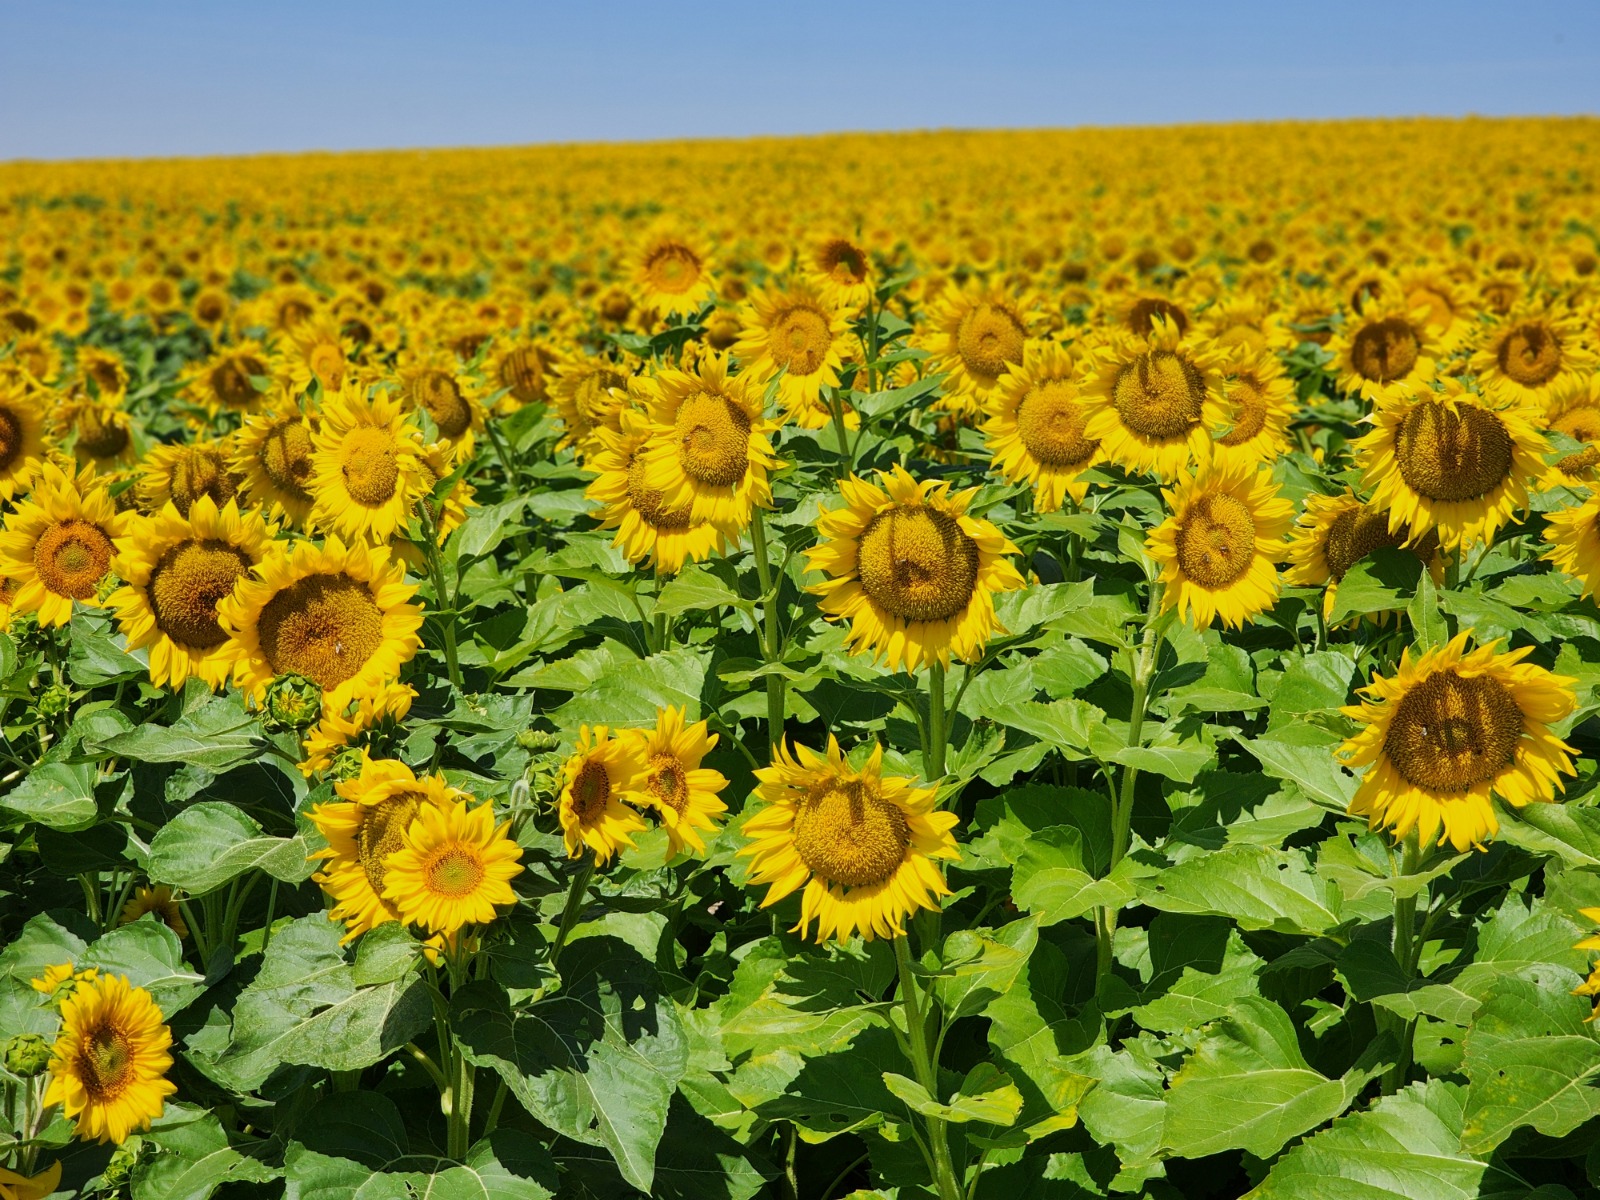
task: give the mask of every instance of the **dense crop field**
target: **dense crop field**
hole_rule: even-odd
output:
[[[0,167],[0,1198],[768,1197],[1563,1200],[1600,1188],[1600,1042],[1590,1021],[1600,914],[1600,610],[1599,122],[1370,122]]]

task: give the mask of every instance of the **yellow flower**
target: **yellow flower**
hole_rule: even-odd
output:
[[[830,237],[817,244],[807,262],[807,279],[831,304],[848,313],[860,312],[872,296],[872,271],[867,252],[844,237]]]
[[[1334,355],[1338,386],[1343,392],[1356,394],[1374,403],[1405,394],[1407,390],[1427,385],[1434,377],[1437,365],[1432,355],[1434,344],[1424,309],[1413,311],[1399,303],[1384,303],[1376,297],[1327,344],[1327,350]]]
[[[1595,465],[1600,464],[1600,372],[1585,377],[1569,376],[1551,381],[1544,403],[1542,424],[1545,429],[1561,433],[1585,445],[1583,449],[1563,457],[1554,464],[1554,470],[1569,479],[1588,479],[1593,477]]]
[[[1596,355],[1581,342],[1581,323],[1577,316],[1525,308],[1512,312],[1482,334],[1469,366],[1478,377],[1486,394],[1505,402],[1543,404],[1556,384],[1576,382],[1596,368]]]
[[[186,516],[197,499],[208,496],[219,508],[233,499],[238,491],[238,481],[233,475],[226,455],[221,445],[192,443],[181,445],[156,445],[142,459],[138,489],[141,502],[147,512],[158,512],[169,502],[175,505],[180,516]]]
[[[17,613],[37,612],[41,625],[60,626],[69,623],[75,602],[96,605],[100,584],[110,571],[118,540],[127,533],[135,514],[118,512],[108,491],[96,483],[92,468],[71,477],[53,463],[44,463],[31,494],[8,515],[0,539],[0,576],[12,581],[17,589],[10,606]]]
[[[898,465],[875,485],[854,476],[839,483],[845,507],[821,512],[816,525],[824,543],[806,552],[809,567],[829,577],[807,590],[822,597],[818,606],[828,617],[851,621],[850,642],[852,653],[869,652],[892,668],[913,671],[925,664],[975,660],[996,628],[993,594],[1023,587],[1025,582],[1007,557],[1019,551],[992,523],[966,515],[976,489],[952,495],[949,482],[918,482]]]
[[[582,459],[587,460],[597,447],[602,430],[616,431],[620,426],[620,419],[628,404],[627,387],[632,372],[625,365],[598,358],[575,357],[556,361],[548,390],[563,425],[563,436],[557,444],[558,450],[574,445]]]
[[[1064,348],[1054,343],[1030,343],[1020,364],[999,379],[986,401],[985,439],[996,469],[1011,482],[1032,484],[1036,511],[1057,512],[1068,495],[1081,505],[1089,485],[1077,481],[1080,474],[1103,459],[1099,441],[1086,435],[1088,417],[1072,358]]]
[[[802,283],[783,291],[753,290],[739,312],[741,328],[732,352],[744,368],[763,384],[777,376],[778,399],[792,420],[802,428],[822,428],[832,417],[821,397],[824,388],[838,388],[849,328],[842,313],[810,286]]]
[[[0,501],[7,501],[28,490],[45,457],[45,413],[37,399],[30,395],[20,381],[0,378]]]
[[[423,805],[402,833],[402,847],[388,856],[382,895],[398,912],[402,921],[438,934],[453,935],[464,926],[492,922],[498,905],[513,905],[517,900],[508,882],[522,871],[520,847],[508,836],[509,820],[497,826],[489,802],[473,807],[459,800]]]
[[[62,1162],[58,1160],[43,1171],[31,1177],[0,1167],[0,1200],[43,1200],[57,1191],[62,1173]]]
[[[620,736],[639,741],[637,760],[641,769],[632,779],[622,782],[623,799],[654,813],[669,834],[668,861],[689,848],[702,853],[706,848],[699,831],[715,831],[727,808],[718,795],[729,783],[719,772],[699,766],[705,756],[717,743],[718,735],[708,734],[705,720],[685,727],[685,710],[680,707],[660,708],[655,729],[628,731]]]
[[[612,738],[606,725],[591,727],[583,725],[574,754],[564,763],[557,807],[568,857],[578,858],[586,845],[595,852],[597,864],[602,866],[624,846],[633,847],[632,834],[646,829],[645,821],[622,801],[623,790],[644,771],[641,740],[627,737]]]
[[[321,410],[321,425],[313,435],[311,523],[350,541],[384,542],[407,525],[416,501],[424,495],[421,434],[406,418],[399,400],[386,394],[367,398],[359,386],[328,397]]]
[[[77,970],[71,962],[50,965],[41,976],[30,980],[31,988],[47,997],[54,997],[64,984],[91,981],[99,975],[97,969],[92,967]]]
[[[390,682],[371,694],[359,696],[339,711],[325,711],[319,724],[309,731],[303,745],[304,760],[298,765],[301,773],[308,778],[331,765],[338,752],[369,731],[397,724],[407,716],[417,693],[411,686]]]
[[[1582,594],[1589,596],[1600,595],[1600,495],[1591,495],[1585,502],[1547,513],[1547,536],[1552,548],[1542,557],[1582,584]]]
[[[1588,1020],[1593,1021],[1600,1015],[1600,962],[1595,962],[1586,980],[1573,990],[1573,994],[1597,997],[1596,1005]],[[1600,934],[1593,934],[1575,943],[1575,949],[1593,952],[1600,949]],[[1580,913],[1594,925],[1600,925],[1600,908],[1594,907],[1580,908]]]
[[[213,418],[222,413],[246,413],[254,411],[266,399],[266,393],[257,387],[256,380],[272,380],[273,374],[270,356],[259,342],[248,340],[220,349],[209,358],[189,369],[184,377],[189,392]]]
[[[1342,710],[1364,728],[1342,745],[1337,756],[1352,769],[1366,768],[1350,807],[1351,814],[1367,816],[1371,828],[1386,827],[1402,838],[1415,829],[1422,844],[1450,842],[1459,852],[1486,842],[1499,830],[1490,799],[1492,793],[1513,806],[1550,801],[1561,787],[1560,774],[1574,774],[1570,748],[1547,728],[1574,710],[1573,680],[1524,661],[1532,647],[1497,654],[1498,641],[1467,652],[1467,630],[1443,647],[1424,652],[1415,662],[1404,651],[1395,677],[1374,676],[1361,703]]]
[[[1408,533],[1390,531],[1387,513],[1362,501],[1348,487],[1342,495],[1332,496],[1314,493],[1306,497],[1306,507],[1298,519],[1287,553],[1290,564],[1283,580],[1293,586],[1324,587],[1323,618],[1332,617],[1339,583],[1351,567],[1378,549],[1404,546]],[[1413,544],[1412,550],[1442,582],[1442,566],[1438,558],[1438,537],[1430,532]]]
[[[676,574],[688,562],[700,562],[724,548],[725,536],[710,522],[692,519],[692,504],[670,509],[663,504],[661,492],[645,483],[646,466],[643,452],[650,442],[650,426],[645,416],[632,409],[620,413],[620,432],[600,427],[595,434],[599,448],[586,465],[598,475],[585,492],[588,498],[601,505],[601,527],[618,529],[613,542],[632,563],[650,559],[659,571]]]
[[[189,931],[171,887],[163,885],[152,887],[138,887],[133,897],[126,902],[119,915],[119,924],[128,924],[151,912],[156,913],[162,922],[180,939],[188,938]]]
[[[446,350],[412,357],[404,361],[398,371],[401,397],[412,410],[426,412],[437,428],[441,441],[465,454],[470,454],[477,433],[484,428],[485,415],[474,388],[460,370],[456,356]]]
[[[1233,360],[1226,371],[1221,409],[1227,429],[1215,431],[1218,445],[1249,455],[1254,461],[1271,464],[1288,448],[1287,427],[1295,412],[1294,385],[1274,353],[1266,351]]]
[[[177,1089],[164,1075],[172,1066],[171,1033],[147,990],[130,986],[127,976],[103,975],[78,983],[62,1005],[62,1024],[48,1069],[50,1080],[44,1104],[61,1104],[65,1116],[76,1121],[78,1138],[121,1144],[132,1133],[147,1129],[152,1119],[163,1115],[165,1098]]]
[[[960,416],[974,416],[981,412],[991,390],[1008,370],[1021,363],[1030,331],[1031,305],[1013,298],[1004,292],[970,282],[960,287],[947,287],[929,309],[926,320],[933,353],[928,370],[946,375],[944,405]]]
[[[311,491],[314,468],[313,424],[293,402],[281,402],[270,412],[248,416],[235,436],[231,467],[241,479],[240,494],[263,508],[268,516],[282,515],[289,522],[303,528],[312,511],[314,501]]]
[[[296,391],[304,393],[315,379],[326,393],[337,393],[353,375],[351,359],[356,347],[354,341],[343,333],[337,318],[330,312],[320,311],[295,324],[289,331],[289,336],[279,342],[282,351],[279,371],[287,375]]]
[[[692,314],[714,296],[713,271],[709,256],[695,238],[673,228],[661,227],[647,236],[638,249],[632,268],[633,283],[642,305],[664,315],[676,313]]]
[[[1293,503],[1281,496],[1269,470],[1260,468],[1247,453],[1219,448],[1175,486],[1162,491],[1172,515],[1148,535],[1146,552],[1162,566],[1162,611],[1174,610],[1197,629],[1206,629],[1217,619],[1234,629],[1275,604],[1280,587],[1276,565],[1286,554],[1285,536],[1294,520]]]
[[[769,887],[761,907],[766,908],[803,887],[800,920],[793,930],[807,936],[814,920],[817,940],[846,940],[858,931],[865,940],[904,935],[904,920],[920,909],[938,910],[940,897],[950,894],[937,861],[960,858],[951,831],[959,820],[954,813],[935,810],[936,788],[915,788],[908,778],[882,775],[882,747],[877,745],[859,773],[845,759],[831,736],[825,756],[803,746],[777,748],[772,766],[756,771],[760,808],[743,823],[742,834],[752,842],[738,853],[751,857],[747,882]]]

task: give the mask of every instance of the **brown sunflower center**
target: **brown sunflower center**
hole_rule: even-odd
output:
[[[1443,404],[1426,402],[1415,405],[1403,420],[1396,442],[1396,455],[1402,477],[1415,492],[1437,501],[1460,501],[1483,497],[1509,477],[1513,456],[1513,441],[1500,418],[1488,410],[1462,404],[1453,410]]]
[[[787,369],[789,376],[810,376],[823,367],[833,337],[827,317],[812,307],[795,307],[784,312],[773,326],[769,339],[772,357],[777,364]]]
[[[1094,454],[1099,445],[1098,439],[1085,438],[1086,416],[1078,400],[1076,387],[1066,380],[1048,380],[1029,390],[1019,402],[1016,412],[1018,435],[1030,454],[1039,462],[1048,466],[1065,467],[1081,463]]]
[[[12,466],[22,454],[23,444],[23,431],[21,418],[9,408],[0,407],[0,472]]]
[[[1268,411],[1265,398],[1258,382],[1247,376],[1241,376],[1228,386],[1226,396],[1232,408],[1233,426],[1227,434],[1217,440],[1227,446],[1238,446],[1247,443],[1261,433],[1266,425]]]
[[[1600,408],[1581,406],[1570,409],[1550,422],[1550,429],[1563,433],[1580,442],[1593,442],[1600,439]]]
[[[1185,577],[1209,589],[1220,589],[1232,584],[1246,573],[1254,559],[1256,526],[1248,505],[1225,492],[1202,495],[1190,506],[1177,530],[1176,543],[1177,559]]]
[[[595,826],[604,814],[612,789],[609,775],[604,764],[596,759],[590,758],[585,760],[571,786],[573,809],[580,823],[585,826]]]
[[[130,434],[126,425],[107,414],[103,414],[91,408],[83,411],[75,422],[77,436],[75,444],[93,459],[102,460],[114,458],[122,453],[129,445]]]
[[[1331,578],[1337,583],[1353,565],[1379,548],[1400,546],[1404,538],[1404,531],[1393,533],[1389,531],[1387,514],[1363,508],[1344,511],[1329,525],[1323,550]]]
[[[1523,729],[1523,715],[1510,691],[1491,676],[1463,677],[1449,670],[1438,672],[1413,686],[1398,702],[1384,744],[1384,752],[1399,774],[1411,785],[1437,792],[1458,793],[1491,780],[1512,763]]]
[[[512,349],[501,359],[498,370],[500,385],[508,389],[513,397],[521,403],[527,404],[543,399],[545,394],[544,364],[538,351],[532,347],[524,346]]]
[[[428,413],[438,428],[440,435],[451,440],[458,438],[470,427],[472,413],[456,379],[446,371],[432,370],[421,375],[414,384],[414,398]]]
[[[958,352],[966,369],[982,381],[991,382],[1007,370],[1009,365],[1022,362],[1027,330],[1016,314],[1003,307],[988,303],[980,303],[963,315],[957,329],[956,343]]]
[[[210,496],[219,508],[235,495],[237,486],[220,451],[205,447],[191,447],[173,462],[169,479],[169,488],[172,501],[182,515],[187,516],[194,502],[202,496]]]
[[[650,252],[644,261],[645,273],[652,287],[661,292],[674,295],[687,292],[698,283],[701,273],[701,262],[698,256],[686,246],[679,243],[666,243]]]
[[[95,1027],[84,1036],[79,1061],[82,1085],[96,1103],[104,1103],[118,1097],[132,1081],[135,1054],[132,1041],[125,1031],[106,1022]]]
[[[51,593],[84,601],[95,595],[98,583],[107,573],[113,553],[113,542],[100,527],[87,521],[74,518],[51,525],[35,543],[34,562],[39,579]]]
[[[1420,355],[1420,343],[1411,325],[1397,316],[1366,324],[1355,335],[1351,344],[1351,361],[1355,371],[1366,379],[1380,384],[1405,377],[1415,365]]]
[[[1145,297],[1136,301],[1129,310],[1126,321],[1127,328],[1133,333],[1139,335],[1147,334],[1155,330],[1157,318],[1165,318],[1176,327],[1180,335],[1187,331],[1189,324],[1188,316],[1180,306],[1163,297]]]
[[[1189,359],[1173,351],[1156,350],[1140,354],[1119,369],[1112,386],[1112,400],[1124,425],[1136,433],[1151,439],[1167,439],[1186,434],[1200,421],[1204,410],[1205,384],[1203,375]]]
[[[1552,330],[1542,322],[1532,321],[1518,326],[1505,336],[1497,350],[1497,362],[1502,373],[1518,383],[1531,388],[1543,385],[1560,373],[1562,362],[1562,348],[1560,340]]]
[[[216,604],[231,594],[237,581],[248,572],[253,563],[238,548],[219,540],[185,540],[162,554],[151,574],[146,592],[157,627],[180,645],[208,650],[227,639],[216,618]]]
[[[715,392],[701,391],[690,396],[679,406],[675,423],[681,467],[692,480],[713,487],[731,487],[743,480],[748,469],[748,447],[752,423],[748,414],[728,398]]]
[[[265,377],[268,369],[260,360],[248,355],[235,355],[216,365],[210,372],[209,381],[214,392],[225,405],[237,408],[247,407],[260,395],[252,381],[252,377]]]
[[[979,566],[979,549],[976,541],[961,528],[955,516],[921,505],[898,505],[876,515],[859,537],[858,569],[863,589],[879,607],[906,621],[943,621],[965,610],[975,591]]]
[[[399,477],[398,457],[393,436],[386,430],[371,426],[357,426],[345,436],[341,448],[342,472],[347,493],[357,503],[371,507],[380,507],[395,496]]]
[[[820,787],[801,803],[794,818],[794,849],[814,877],[825,883],[853,887],[878,885],[888,881],[905,861],[911,834],[903,812],[859,779]]]
[[[258,623],[260,646],[275,674],[301,674],[325,690],[330,690],[357,674],[383,641],[383,615],[366,584],[345,574],[318,574],[307,577],[279,591],[263,608]]]
[[[865,281],[867,274],[866,254],[846,240],[834,240],[827,243],[819,252],[819,264],[824,273],[840,284],[856,285]]]
[[[310,432],[300,420],[288,420],[277,426],[264,438],[258,453],[258,460],[264,473],[276,488],[301,500],[311,499],[308,486],[313,470],[313,445]]]
[[[226,302],[223,297],[215,293],[205,293],[198,298],[195,310],[197,318],[204,324],[214,324],[220,321],[226,313]]]
[[[681,814],[687,807],[689,795],[686,772],[682,763],[674,754],[660,753],[652,756],[648,764],[647,786],[652,796],[661,804]]]
[[[427,864],[425,872],[427,888],[432,894],[451,899],[459,899],[473,894],[480,887],[485,875],[484,865],[479,857],[461,845],[452,845],[436,851]]]
[[[86,373],[103,395],[113,395],[122,391],[124,386],[124,378],[115,363],[104,359],[97,359],[88,366]]]
[[[1519,295],[1519,289],[1515,283],[1508,281],[1492,281],[1482,286],[1481,295],[1487,307],[1493,312],[1502,316],[1509,312]]]
[[[662,492],[645,484],[646,473],[642,456],[635,454],[629,463],[627,473],[627,492],[630,505],[646,523],[658,530],[683,530],[689,528],[692,512],[688,507],[669,509],[662,504]]]
[[[364,808],[358,841],[358,855],[365,874],[374,892],[381,897],[386,875],[388,857],[402,847],[404,834],[420,809],[425,797],[418,792],[400,792]]]
[[[583,376],[576,384],[573,395],[576,408],[582,419],[592,427],[601,423],[618,407],[618,401],[611,394],[611,389],[625,387],[626,379],[620,372],[607,368],[596,368]]]

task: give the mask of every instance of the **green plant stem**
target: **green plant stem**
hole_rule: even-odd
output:
[[[497,1082],[496,1091],[486,1118],[482,1133],[485,1138],[496,1129],[508,1092],[508,1086],[502,1077]]]
[[[936,1065],[929,1053],[926,1023],[917,993],[907,936],[892,937],[898,971],[900,989],[914,1069],[919,1083],[936,1102],[941,1100]],[[946,1125],[942,1118],[925,1117],[935,1170],[935,1184],[941,1200],[960,1200],[961,1193],[950,1153]]]
[[[595,871],[595,860],[592,850],[586,854],[571,883],[554,942],[551,947],[547,960],[552,968],[556,966],[559,956],[582,909],[588,886]]]
[[[775,586],[769,560],[763,512],[758,507],[754,512],[751,526],[754,558],[759,587],[763,598],[763,651],[769,671],[766,677],[768,712],[767,722],[769,747],[776,748],[781,742],[785,709],[784,679],[770,668],[775,667],[781,657],[778,617],[779,588]]]
[[[279,881],[274,877],[270,886],[267,906],[265,923],[263,927],[262,952],[264,958],[271,939],[273,922],[275,918],[278,897]]]
[[[463,686],[458,660],[456,619],[453,600],[446,587],[435,522],[427,513],[426,506],[422,506],[424,515],[423,522],[424,549],[437,604],[442,617],[447,671],[451,683],[458,691]]]
[[[840,458],[838,477],[843,478],[851,472],[853,466],[852,451],[844,420],[844,403],[836,388],[828,388],[826,394],[838,451]]]
[[[1393,954],[1404,978],[1410,980],[1416,971],[1420,948],[1415,929],[1416,921],[1417,893],[1404,896],[1396,894],[1394,902],[1393,935]],[[1400,1021],[1398,1032],[1400,1042],[1396,1061],[1384,1075],[1381,1084],[1383,1094],[1391,1094],[1403,1086],[1411,1064],[1415,1021]],[[1414,829],[1404,840],[1400,877],[1415,875],[1422,869],[1423,855],[1417,834]]]
[[[932,783],[944,779],[948,734],[946,704],[946,668],[941,662],[930,662],[928,667],[929,718],[926,751],[924,758],[925,774]]]

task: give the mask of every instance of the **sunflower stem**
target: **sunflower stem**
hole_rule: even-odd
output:
[[[924,758],[925,773],[931,782],[942,780],[946,774],[945,763],[948,736],[946,706],[946,669],[943,663],[935,661],[928,664],[929,719],[928,737]]]
[[[756,507],[751,524],[754,560],[763,601],[763,647],[765,660],[769,670],[766,679],[768,707],[768,740],[770,748],[776,748],[781,740],[785,708],[784,679],[773,669],[781,658],[778,622],[778,588],[774,585],[762,510]]]
[[[1403,975],[1408,981],[1415,974],[1419,952],[1415,931],[1417,892],[1406,895],[1396,894],[1394,902],[1393,953]],[[1403,1085],[1411,1063],[1414,1021],[1400,1021],[1398,1032],[1400,1042],[1396,1061],[1383,1076],[1381,1087],[1383,1094],[1392,1094]],[[1416,875],[1421,870],[1423,857],[1417,832],[1414,828],[1404,839],[1399,878]]]
[[[571,883],[554,942],[551,947],[547,960],[552,970],[556,967],[559,956],[582,909],[588,886],[595,872],[595,859],[592,851],[586,854]]]
[[[442,622],[447,671],[451,684],[459,691],[462,687],[462,679],[458,661],[456,624],[457,618],[452,598],[445,582],[439,543],[437,522],[430,512],[427,504],[420,504],[419,508],[424,542],[423,546],[437,605]]]
[[[921,1007],[913,974],[908,938],[903,935],[892,938],[895,953],[901,995],[914,1068],[918,1081],[935,1103],[940,1101],[937,1067],[929,1053],[926,1021]],[[945,1122],[940,1118],[928,1116],[925,1120],[934,1160],[936,1187],[941,1200],[960,1200],[961,1194],[951,1157]]]

